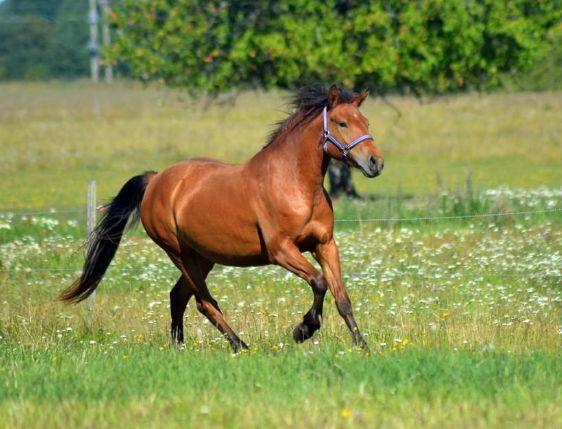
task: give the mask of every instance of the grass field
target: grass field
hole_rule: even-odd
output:
[[[236,162],[245,161],[262,146],[273,122],[285,117],[284,106],[286,94],[252,92],[239,95],[234,105],[226,98],[221,106],[212,105],[205,110],[204,103],[190,101],[179,92],[126,85],[96,88],[83,84],[54,84],[4,84],[0,86],[0,170],[3,186],[0,208],[58,207],[83,203],[87,179],[97,178],[101,195],[110,195],[130,177],[148,169],[160,169],[178,160],[195,156],[208,156]],[[559,187],[562,182],[562,120],[562,93],[520,94],[467,95],[427,100],[423,104],[412,98],[391,98],[401,116],[379,99],[365,102],[363,110],[372,124],[372,130],[385,154],[385,175],[372,182],[357,174],[359,190],[373,194],[386,195],[400,191],[407,195],[424,196],[434,192],[464,186],[466,176],[470,174],[475,184],[483,189],[507,186],[514,188]]]
[[[168,292],[178,273],[140,229],[126,237],[96,296],[95,307],[62,305],[54,298],[77,275],[82,259],[85,190],[88,179],[98,179],[100,198],[110,197],[129,176],[149,168],[159,169],[181,158],[205,154],[237,162],[246,159],[262,145],[270,123],[282,117],[283,94],[247,93],[207,108],[173,91],[121,84],[97,90],[86,84],[0,84],[0,390],[0,427],[321,427],[456,427],[562,427],[562,211],[562,110],[562,93],[466,95],[426,101],[392,98],[402,117],[381,101],[369,101],[364,109],[385,152],[385,175],[371,182],[355,176],[364,201],[336,201],[337,219],[401,218],[405,220],[336,223],[345,279],[358,322],[371,346],[368,354],[355,350],[331,298],[327,299],[323,328],[302,346],[292,343],[291,332],[313,300],[307,285],[276,267],[238,269],[218,266],[210,275],[209,285],[234,328],[250,346],[249,352],[233,356],[225,340],[190,306],[185,319],[187,339],[185,347],[175,348],[168,339]],[[540,212],[495,217],[498,212]],[[454,218],[473,214],[481,217]]]

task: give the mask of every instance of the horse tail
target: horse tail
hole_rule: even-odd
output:
[[[138,223],[140,216],[140,207],[148,182],[155,172],[149,171],[128,180],[116,196],[104,208],[102,216],[95,228],[88,238],[86,257],[81,276],[74,281],[72,285],[61,293],[60,300],[77,303],[84,300],[93,293],[104,275],[119,246],[123,233],[128,223],[131,227]]]

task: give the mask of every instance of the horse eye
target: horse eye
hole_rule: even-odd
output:
[[[337,124],[339,125],[339,126],[343,128],[347,128],[347,124],[345,122],[341,122]]]

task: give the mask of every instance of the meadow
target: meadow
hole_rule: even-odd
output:
[[[248,92],[211,102],[191,100],[179,91],[121,83],[112,87],[52,82],[48,84],[1,84],[0,89],[0,427],[262,427],[267,426],[312,427],[560,427],[562,423],[562,211],[562,93],[470,94],[422,100],[394,97],[389,100],[401,113],[377,98],[366,102],[364,110],[385,153],[385,173],[371,182],[356,174],[355,179],[364,201],[336,200],[336,237],[340,246],[344,279],[352,299],[357,320],[371,346],[368,354],[355,349],[331,299],[327,297],[323,328],[308,342],[297,346],[290,333],[313,301],[307,284],[277,267],[245,268],[217,267],[209,277],[209,285],[233,327],[250,346],[249,352],[233,356],[224,338],[190,305],[185,317],[186,345],[177,348],[169,339],[168,293],[178,274],[164,254],[139,229],[129,232],[93,301],[75,307],[58,303],[55,296],[79,274],[85,230],[85,196],[87,180],[97,179],[100,201],[113,195],[129,176],[147,169],[159,169],[180,159],[203,155],[241,162],[261,147],[273,121],[283,118],[284,93]]]

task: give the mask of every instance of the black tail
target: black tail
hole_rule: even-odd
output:
[[[140,205],[150,178],[156,172],[147,172],[129,179],[119,192],[105,208],[102,217],[88,239],[86,257],[81,276],[67,289],[60,296],[61,300],[77,303],[85,299],[93,293],[101,280],[115,254],[121,240],[123,233],[131,215],[133,215],[132,225],[138,221]]]

